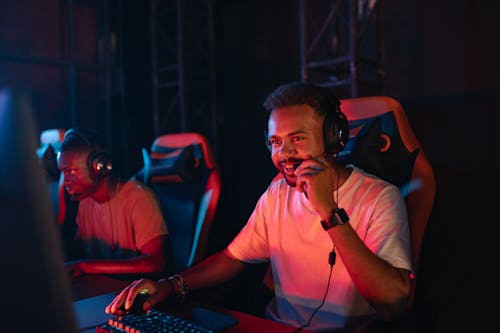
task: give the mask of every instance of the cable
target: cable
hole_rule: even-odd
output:
[[[335,203],[338,207],[339,203],[339,181],[340,179],[339,170],[336,166],[336,164],[333,164],[333,167],[335,171],[337,179],[336,180],[336,184],[335,184],[337,188],[336,189],[336,201]]]
[[[324,304],[329,290],[334,264],[335,264],[336,253],[334,247],[330,253],[329,252],[329,256],[328,260],[330,265],[330,269],[328,281],[326,289],[321,302],[319,306],[312,312],[309,318],[307,323],[295,329],[292,333],[296,333],[310,325],[312,320],[315,315]]]
[[[312,313],[309,318],[307,323],[295,329],[292,333],[296,333],[305,328],[309,326],[314,316],[324,304],[325,303],[328,292],[330,285],[333,268],[334,265],[336,260],[336,256],[335,245],[334,245],[331,252],[329,254],[328,260],[330,267],[329,277],[328,280],[327,287],[325,291],[324,295],[320,304]],[[334,165],[334,168],[336,172],[337,179],[336,186],[337,186],[336,193],[336,203],[338,206],[339,190],[339,180],[340,178],[338,170]]]

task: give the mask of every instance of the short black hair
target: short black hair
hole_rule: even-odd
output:
[[[80,127],[78,127],[67,130],[62,143],[61,144],[60,151],[63,152],[71,151],[82,152],[89,150],[107,150],[100,139],[98,132],[94,130]]]
[[[269,113],[276,108],[293,105],[308,105],[314,109],[318,115],[325,116],[334,112],[339,108],[340,102],[336,95],[333,93],[332,89],[310,83],[298,82],[291,82],[279,86],[267,96],[263,104],[264,109]]]

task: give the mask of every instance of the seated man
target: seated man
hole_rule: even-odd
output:
[[[156,198],[153,192],[139,182],[133,181],[122,181],[113,174],[112,165],[108,151],[98,143],[97,136],[89,130],[81,129],[72,129],[67,131],[57,158],[58,166],[64,177],[64,186],[71,199],[79,201],[76,219],[77,228],[76,237],[83,249],[83,260],[65,262],[67,269],[73,277],[85,274],[124,274],[147,273],[164,273],[166,266],[165,251],[168,239],[166,225]]]
[[[405,205],[398,188],[352,165],[345,166],[336,160],[336,156],[344,147],[349,137],[347,120],[339,107],[340,103],[329,89],[305,83],[293,83],[279,87],[266,98],[264,106],[269,113],[267,137],[272,161],[284,178],[272,183],[260,198],[246,225],[227,248],[179,274],[157,281],[146,279],[137,280],[120,293],[106,308],[107,313],[117,313],[123,304],[127,310],[139,292],[146,290],[151,296],[142,306],[146,310],[173,294],[182,297],[190,291],[222,283],[236,276],[250,263],[270,262],[273,274],[275,296],[267,306],[267,316],[273,320],[319,332],[328,332],[361,326],[377,315],[386,320],[393,320],[402,313],[409,298],[411,287],[411,267],[408,224]]]

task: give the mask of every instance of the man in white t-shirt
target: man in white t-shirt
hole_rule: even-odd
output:
[[[146,288],[152,296],[143,306],[146,310],[173,293],[182,298],[189,291],[218,284],[233,278],[249,263],[271,262],[276,297],[267,306],[267,315],[274,320],[320,332],[338,330],[359,326],[377,315],[386,320],[397,318],[405,309],[411,290],[411,266],[408,225],[404,201],[396,187],[353,166],[344,166],[336,161],[336,156],[344,147],[349,137],[347,120],[340,110],[338,100],[329,89],[305,83],[291,83],[279,87],[269,95],[264,104],[269,113],[267,137],[273,163],[284,178],[273,182],[260,198],[248,222],[227,248],[184,272],[156,282],[145,279],[136,281],[124,290],[105,310],[115,314],[124,302],[127,309],[136,294]]]

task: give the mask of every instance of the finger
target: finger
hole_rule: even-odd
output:
[[[297,173],[296,171],[295,175],[297,176],[297,183],[301,182],[302,183],[309,183],[314,176],[318,174],[318,173],[322,171],[315,168],[307,168],[302,170],[301,170]]]
[[[296,187],[297,190],[302,193],[305,191],[305,187],[306,183],[303,181],[301,181],[297,180]]]
[[[143,289],[145,289],[145,288],[141,286],[144,284],[144,280],[142,278],[141,280],[137,280],[131,285],[126,298],[124,308],[126,311],[129,310],[133,303],[137,294]]]
[[[128,311],[132,305],[135,299],[139,293],[144,293],[150,295],[156,295],[158,290],[157,286],[157,282],[147,279],[141,279],[136,281],[131,285],[126,299],[124,308]]]
[[[117,311],[120,307],[123,302],[122,300],[123,298],[123,293],[125,290],[124,288],[124,291],[123,291],[116,296],[115,297],[105,309],[105,312],[109,314],[116,313]]]
[[[109,305],[105,308],[105,312],[109,314],[114,313],[118,313],[121,307],[125,300],[131,286],[132,285],[129,285],[117,295]]]

